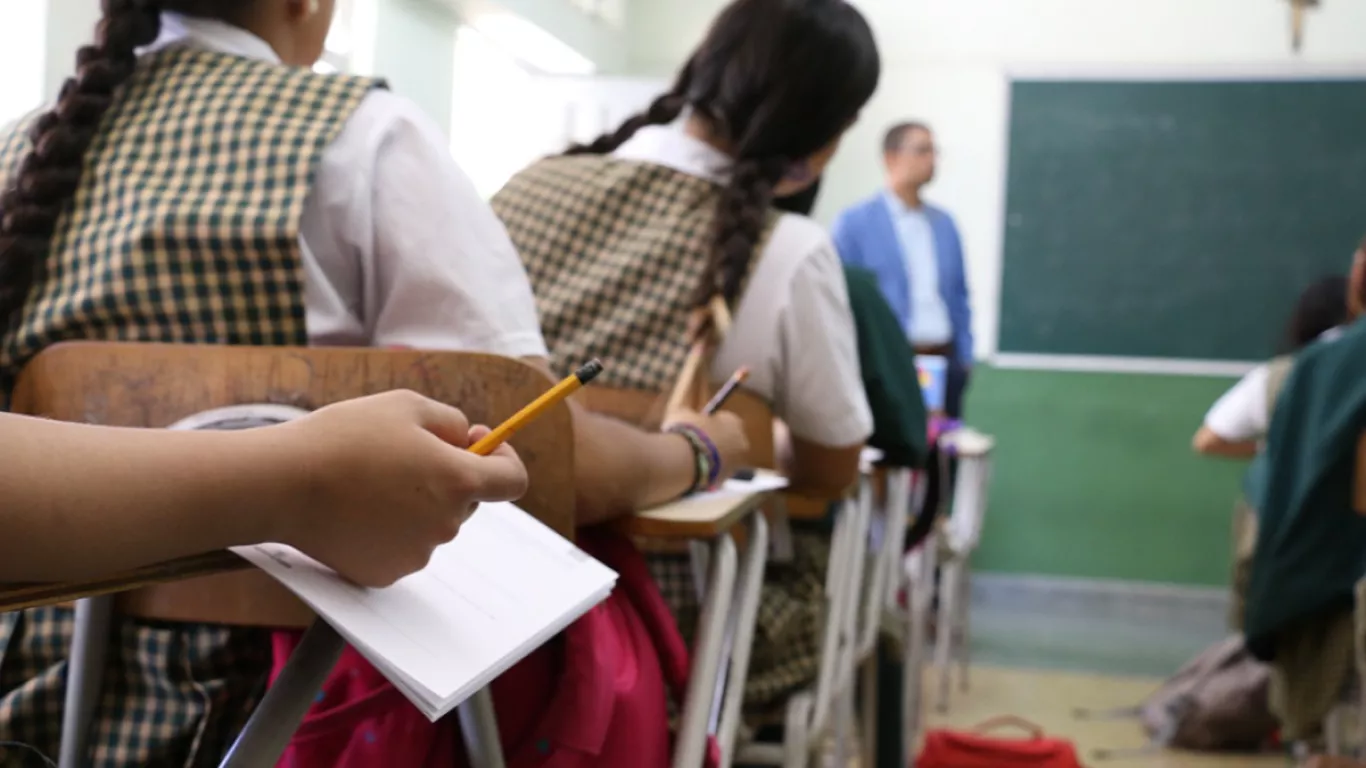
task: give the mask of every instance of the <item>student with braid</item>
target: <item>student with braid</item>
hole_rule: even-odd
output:
[[[50,344],[76,339],[222,344],[388,346],[481,351],[522,358],[549,370],[526,275],[499,222],[452,161],[440,131],[412,104],[371,79],[314,74],[332,18],[334,0],[101,0],[102,19],[53,107],[0,132],[0,404],[27,360]],[[257,628],[147,621],[119,616],[89,746],[93,766],[215,765],[259,698],[273,663],[271,633]],[[579,518],[586,524],[673,498],[691,490],[702,452],[688,435],[649,433],[574,408]],[[57,752],[71,611],[54,606],[0,616],[0,741],[22,742],[50,755]],[[736,419],[681,413],[671,416],[707,438],[725,468],[743,461],[747,443]]]
[[[718,296],[731,308],[734,323],[716,349],[709,377],[720,383],[743,364],[751,369],[746,388],[769,402],[791,436],[777,457],[797,493],[824,498],[839,498],[856,480],[860,451],[874,427],[861,381],[857,341],[840,260],[825,230],[805,217],[777,212],[772,202],[814,184],[875,89],[881,69],[876,45],[864,17],[846,0],[737,0],[723,10],[668,92],[608,135],[533,165],[511,179],[492,201],[528,268],[554,370],[569,370],[581,355],[599,356],[609,364],[600,385],[656,396],[669,391],[679,377],[702,312]],[[773,713],[792,692],[813,682],[818,667],[828,526],[821,524],[796,537],[793,562],[770,565],[759,616],[745,705],[752,714]],[[686,637],[691,637],[699,608],[686,557],[651,556],[652,570]]]

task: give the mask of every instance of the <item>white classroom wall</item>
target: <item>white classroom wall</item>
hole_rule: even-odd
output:
[[[618,71],[625,66],[627,50],[623,33],[580,11],[571,0],[354,0],[356,17],[355,56],[358,72],[385,76],[397,91],[415,100],[445,131],[450,129],[452,110],[456,31],[466,14],[501,10],[523,17],[555,36],[594,62],[600,72]],[[25,55],[38,57],[38,64],[30,68],[7,68],[7,80],[0,94],[0,108],[29,97],[35,107],[41,99],[52,98],[72,71],[76,48],[89,42],[100,13],[98,0],[0,0],[0,42],[23,35],[41,36],[21,39],[42,40],[24,48]],[[5,46],[16,57],[18,46]],[[0,115],[0,121],[15,115]]]
[[[1366,65],[1366,3],[1359,0],[1327,0],[1309,14],[1305,47],[1298,57],[1290,51],[1290,8],[1286,0],[855,0],[874,26],[885,65],[879,91],[828,171],[816,216],[827,223],[841,208],[872,192],[882,183],[878,148],[884,128],[900,118],[922,118],[934,126],[941,152],[939,177],[928,195],[956,215],[966,242],[979,355],[991,355],[996,345],[1006,161],[1009,73],[1034,68],[1062,69],[1080,74],[1129,69],[1183,74],[1238,67],[1281,68]],[[631,73],[645,77],[671,74],[704,32],[723,0],[633,0],[628,11]]]

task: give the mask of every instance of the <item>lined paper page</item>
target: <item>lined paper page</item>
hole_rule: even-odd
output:
[[[239,548],[235,551],[291,589],[393,681],[433,720],[479,689],[607,597],[615,583],[616,574],[512,504],[483,504],[454,541],[437,549],[427,568],[384,589],[365,589],[343,581],[329,569],[286,545],[270,544]]]

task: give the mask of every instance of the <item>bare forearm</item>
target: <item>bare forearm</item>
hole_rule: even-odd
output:
[[[1249,459],[1255,457],[1259,448],[1258,440],[1232,441],[1224,439],[1207,426],[1202,425],[1193,439],[1192,444],[1194,450],[1204,455],[1235,459]]]
[[[181,433],[147,430],[121,430],[80,426],[0,414],[0,581],[47,581],[97,576],[155,562],[270,538],[274,524],[306,493],[307,482],[283,454],[271,455],[270,441],[244,433]]]
[[[608,417],[591,413],[575,404],[572,408],[574,419],[578,521],[580,525],[592,525],[675,499],[687,491],[693,483],[695,470],[691,448],[685,439],[675,435],[648,433]]]

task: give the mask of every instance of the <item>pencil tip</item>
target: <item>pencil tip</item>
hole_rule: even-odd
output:
[[[596,358],[583,365],[576,371],[575,375],[582,384],[587,384],[597,377],[603,371],[604,367],[601,361]]]

